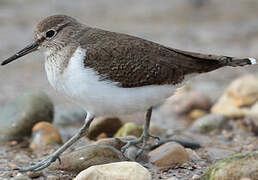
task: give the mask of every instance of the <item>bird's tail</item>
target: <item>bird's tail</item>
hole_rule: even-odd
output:
[[[235,67],[239,66],[252,65],[257,64],[257,60],[254,58],[245,58],[241,59],[233,58],[226,58],[226,59],[221,61],[222,65],[225,66],[230,66]]]

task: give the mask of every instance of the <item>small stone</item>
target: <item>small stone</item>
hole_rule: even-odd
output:
[[[143,131],[143,128],[140,126],[134,123],[127,123],[125,124],[119,129],[115,135],[115,137],[120,137],[131,136],[140,137]]]
[[[179,180],[179,179],[175,177],[171,177],[166,180]]]
[[[185,148],[185,149],[187,152],[189,156],[192,161],[197,161],[201,159],[197,153],[193,150],[189,148]]]
[[[224,180],[231,179],[235,179],[237,180],[243,178],[257,179],[258,175],[258,152],[254,152],[250,153],[242,153],[231,156],[225,159],[219,161],[207,170],[202,177],[203,180],[219,180],[223,179]]]
[[[45,178],[48,180],[61,180],[61,178],[57,176],[53,175],[49,175]]]
[[[156,166],[163,167],[175,167],[179,165],[181,165],[186,162],[190,159],[188,154],[184,147],[177,143],[173,142],[169,142],[165,144],[164,144],[152,151],[148,154],[150,158],[149,157],[149,162]]]
[[[42,121],[51,122],[53,121],[53,114],[54,110],[53,108],[53,104],[51,100],[45,93],[41,92],[29,92],[17,98],[12,102],[11,102],[0,110],[0,141],[21,140],[31,135],[31,131],[33,126],[37,123]]]
[[[43,148],[50,145],[58,144],[62,144],[62,140],[60,135],[57,129],[51,124],[47,122],[38,122],[32,129],[32,131],[33,139],[30,145],[30,146],[32,149]]]
[[[193,112],[192,110],[188,116],[189,119],[195,120],[200,118],[208,114],[207,113],[207,112],[203,110],[198,109],[194,109]]]
[[[26,173],[28,177],[33,179],[34,178],[39,178],[37,177],[43,176],[43,175],[42,171],[31,171]]]
[[[227,128],[229,128],[229,125],[227,123],[229,119],[230,118],[224,115],[218,114],[210,114],[196,120],[192,125],[192,128],[191,128],[194,132],[205,133],[209,133],[210,131],[218,129],[219,130]]]
[[[120,180],[138,180],[136,179],[143,180],[151,180],[151,175],[149,171],[138,163],[136,162],[116,162],[118,163],[113,163],[101,165],[93,166],[79,173],[74,180],[101,180],[105,179]]]
[[[30,178],[22,174],[23,173],[18,173],[15,177],[8,179],[11,180],[30,180]]]
[[[258,80],[257,75],[247,75],[237,79],[231,83],[223,95],[218,101],[212,108],[211,110],[213,113],[217,113],[226,115],[235,118],[242,118],[246,116],[251,115],[257,116],[258,115],[258,111],[256,111],[252,108],[258,100]]]
[[[111,146],[119,150],[121,150],[121,148],[126,144],[122,142],[118,139],[120,139],[125,141],[134,140],[137,138],[133,136],[125,136],[127,137],[111,138],[106,138],[100,139],[96,142],[93,144],[98,145],[104,145]]]
[[[104,133],[109,137],[112,137],[122,126],[122,122],[119,118],[115,117],[101,117],[94,119],[94,120],[91,124],[89,130],[89,132],[87,136],[89,138],[95,140],[99,134]]]
[[[166,104],[170,105],[173,111],[179,115],[189,114],[192,110],[197,109],[208,111],[212,105],[211,99],[207,96],[198,92],[190,91],[191,92],[186,92],[180,93],[170,97],[166,102]]]
[[[200,176],[198,175],[193,175],[191,179],[192,180],[199,180],[200,178]]]
[[[60,157],[61,161],[61,164],[59,164],[59,161],[56,161],[49,166],[49,169],[54,170],[61,170],[73,172],[79,172],[91,166],[103,164],[125,160],[121,152],[110,146],[102,145],[88,145],[77,149],[70,153],[66,153],[61,155]]]
[[[105,139],[103,138],[108,138],[107,134],[106,133],[103,133],[99,134],[96,138],[96,140]]]
[[[60,106],[55,107],[54,124],[54,125],[59,126],[68,126],[73,125],[76,123],[84,123],[85,119],[87,114],[86,111],[77,107],[70,107],[64,106],[58,105]]]
[[[215,162],[222,159],[226,158],[234,154],[235,154],[235,152],[231,150],[227,149],[216,148],[212,147],[206,147],[205,150],[211,162]]]

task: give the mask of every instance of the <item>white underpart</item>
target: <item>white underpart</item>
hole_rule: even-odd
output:
[[[99,77],[93,69],[87,68],[84,67],[83,61],[86,54],[86,50],[79,47],[74,53],[65,71],[61,74],[49,67],[48,66],[52,65],[46,62],[46,67],[47,75],[51,85],[58,91],[67,96],[75,102],[81,106],[88,112],[94,114],[95,116],[102,115],[114,115],[127,114],[138,111],[146,111],[149,107],[157,105],[163,102],[167,98],[172,95],[175,91],[181,84],[177,86],[167,85],[158,85],[146,86],[134,88],[127,88],[117,87],[118,82],[103,81],[99,81]]]
[[[247,58],[250,60],[251,64],[257,64],[257,60],[254,58]]]

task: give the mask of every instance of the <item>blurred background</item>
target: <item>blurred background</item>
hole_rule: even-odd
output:
[[[13,54],[30,43],[33,37],[33,29],[39,21],[47,16],[55,14],[64,14],[69,15],[88,25],[108,30],[134,35],[172,47],[185,50],[222,55],[245,57],[258,57],[258,0],[164,0],[160,1],[154,0],[132,0],[128,1],[116,0],[78,0],[74,1],[68,0],[0,0],[0,56],[2,60]],[[0,69],[0,106],[2,106],[11,99],[31,89],[39,89],[43,90],[49,94],[56,104],[68,103],[52,89],[47,80],[44,70],[44,59],[43,54],[35,53],[24,57],[18,61]],[[222,93],[225,88],[234,78],[250,72],[255,72],[256,67],[247,67],[245,68],[224,68],[208,74],[202,75],[191,81],[190,85],[192,88],[205,93],[215,99]]]

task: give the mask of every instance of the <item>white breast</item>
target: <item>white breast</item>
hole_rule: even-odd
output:
[[[113,115],[126,114],[138,111],[143,111],[147,110],[151,106],[153,106],[162,103],[165,99],[173,94],[177,86],[165,85],[157,85],[147,86],[135,88],[122,88],[117,86],[118,82],[99,81],[99,77],[93,69],[87,68],[84,67],[83,61],[86,54],[86,50],[79,47],[74,53],[67,67],[62,75],[58,74],[58,70],[52,69],[47,67],[47,72],[48,78],[50,82],[57,90],[70,98],[75,102],[81,106],[87,111],[96,115]]]

